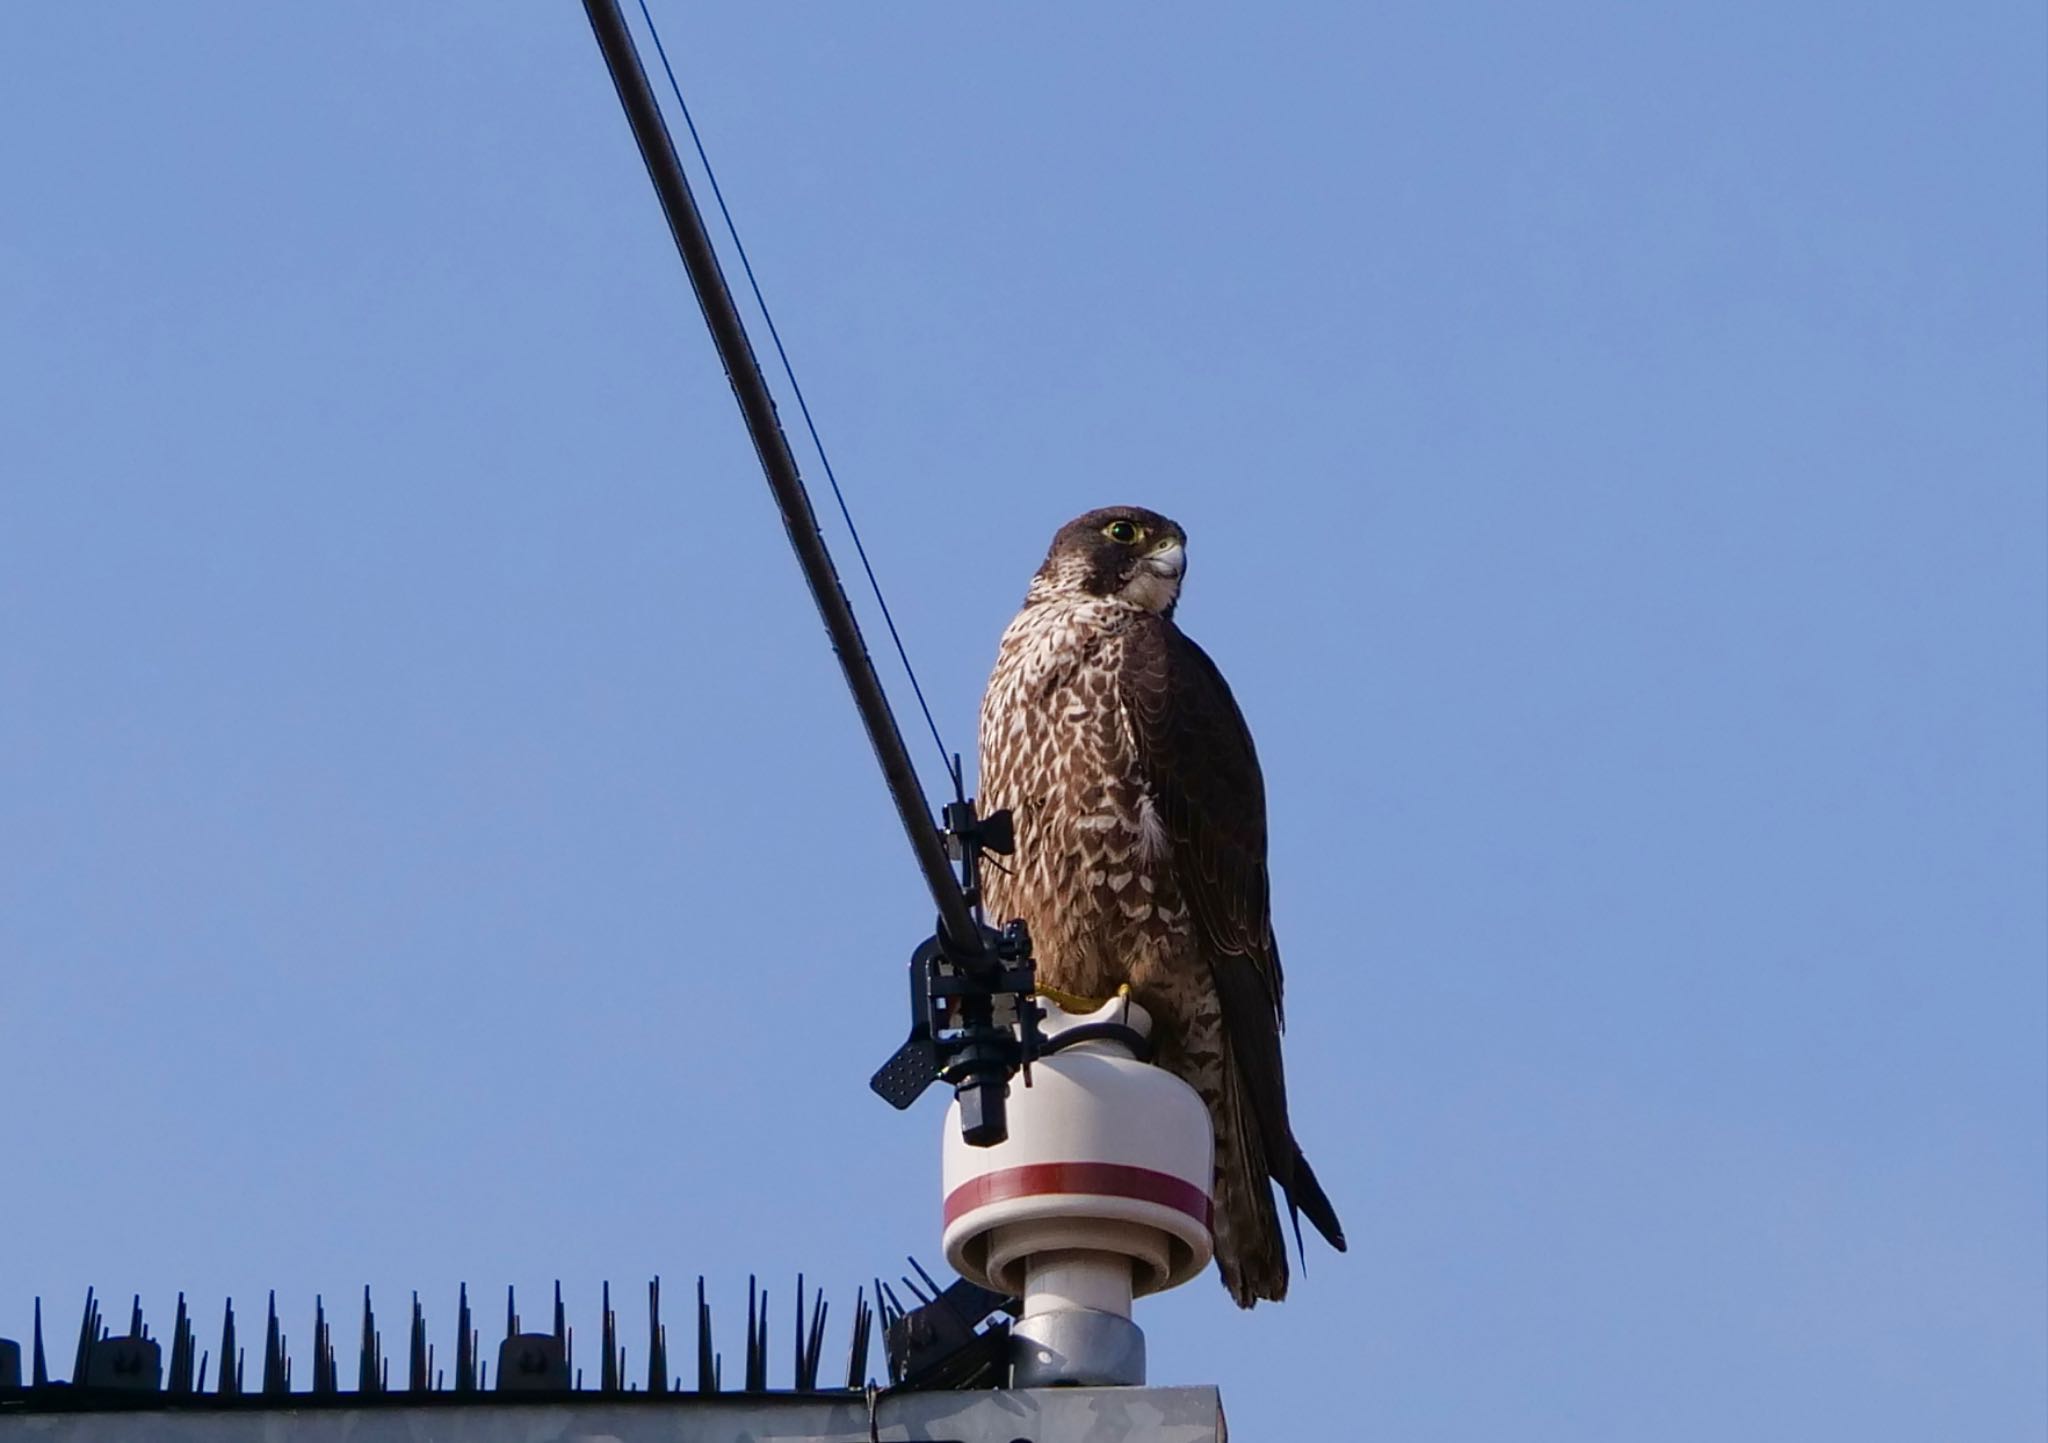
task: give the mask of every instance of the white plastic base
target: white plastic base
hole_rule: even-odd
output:
[[[1131,1260],[1126,1256],[1096,1251],[1068,1250],[1039,1253],[1027,1258],[1023,1307],[1025,1317],[1066,1309],[1088,1309],[1130,1316],[1133,1293]]]

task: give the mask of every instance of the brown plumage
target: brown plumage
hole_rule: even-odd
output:
[[[1061,528],[1003,640],[981,711],[981,809],[1011,808],[1017,827],[1017,852],[985,881],[991,920],[1025,919],[1045,985],[1089,997],[1105,997],[1127,982],[1155,1020],[1160,1062],[1192,1085],[1210,1107],[1217,1143],[1213,1227],[1222,1282],[1241,1306],[1285,1296],[1289,1271],[1269,1179],[1332,1245],[1345,1248],[1340,1224],[1289,1130],[1281,1056],[1282,973],[1269,918],[1263,785],[1251,737],[1222,675],[1172,621],[1184,564],[1184,534],[1174,522],[1139,507],[1092,511]]]

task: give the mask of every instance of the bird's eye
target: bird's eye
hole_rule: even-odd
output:
[[[1130,544],[1141,540],[1145,534],[1144,528],[1128,520],[1120,519],[1105,525],[1103,535],[1120,544]]]

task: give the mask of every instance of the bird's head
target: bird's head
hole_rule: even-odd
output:
[[[1060,528],[1031,586],[1031,598],[1114,597],[1146,611],[1170,618],[1177,600],[1185,567],[1185,535],[1178,523],[1141,507],[1111,507],[1090,511]]]

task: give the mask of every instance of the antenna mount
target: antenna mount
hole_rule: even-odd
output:
[[[951,1083],[960,1105],[963,1140],[975,1147],[992,1146],[1006,1140],[1008,1080],[1021,1068],[1029,1085],[1029,1066],[1040,1050],[1038,1023],[1043,1015],[1033,1000],[1035,970],[1028,928],[1018,919],[999,929],[987,925],[981,909],[980,870],[985,852],[1007,854],[1015,848],[1012,814],[1004,809],[980,819],[972,800],[960,796],[956,762],[956,800],[944,807],[946,850],[961,868],[961,890],[973,905],[981,945],[972,951],[955,945],[943,923],[914,952],[909,964],[911,1028],[908,1038],[872,1078],[870,1088],[897,1109],[908,1108],[935,1079]]]

